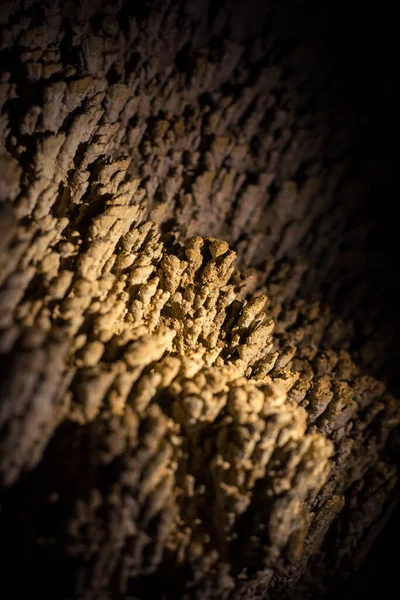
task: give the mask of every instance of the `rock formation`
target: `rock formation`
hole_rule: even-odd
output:
[[[341,157],[349,142],[350,126],[329,127],[325,87],[318,96],[300,51],[280,53],[282,38],[243,29],[241,6],[219,9],[207,3],[161,2],[135,7],[128,2],[41,2],[21,0],[1,6],[0,163],[1,167],[0,344],[2,371],[0,394],[0,474],[3,487],[4,540],[12,561],[19,555],[31,590],[52,570],[41,593],[55,599],[237,599],[315,597],[329,589],[333,575],[343,577],[360,564],[395,503],[397,479],[388,441],[399,420],[398,404],[380,379],[385,366],[379,344],[391,341],[375,303],[369,314],[370,287],[359,275],[364,261],[352,248],[352,276],[344,272],[346,240],[368,240],[368,224],[348,225],[362,202],[363,179]],[[286,17],[272,5],[268,14],[277,31]],[[339,312],[336,305],[345,288],[349,292]],[[364,315],[376,314],[375,327]]]

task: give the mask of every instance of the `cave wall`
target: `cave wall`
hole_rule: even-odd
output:
[[[380,379],[395,391],[396,298],[387,259],[393,251],[383,215],[390,209],[390,147],[380,132],[380,91],[387,89],[381,72],[362,96],[364,67],[355,71],[363,52],[349,53],[354,16],[348,13],[345,28],[340,10],[312,3],[198,2],[21,2],[5,2],[1,8],[1,255],[2,449],[0,470],[5,488],[6,542],[14,567],[20,554],[28,585],[37,586],[50,565],[54,577],[46,585],[51,596],[92,598],[131,597],[249,598],[322,593],[330,587],[332,574],[345,576],[359,565],[394,507],[396,479],[388,437],[397,420],[397,404]],[[167,592],[170,573],[176,582]]]

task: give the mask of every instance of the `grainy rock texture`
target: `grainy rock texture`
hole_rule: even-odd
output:
[[[371,227],[356,217],[375,172],[368,163],[357,169],[347,157],[358,131],[349,111],[340,108],[341,92],[329,83],[329,63],[323,78],[305,39],[296,40],[288,16],[294,3],[269,3],[265,6],[181,1],[142,3],[100,0],[86,3],[18,0],[1,4],[0,145],[0,347],[2,367],[0,394],[0,477],[4,489],[2,509],[5,548],[13,565],[22,564],[28,587],[54,599],[243,599],[316,597],[328,589],[334,576],[345,576],[360,564],[395,503],[397,479],[387,440],[399,421],[399,406],[382,381],[395,331],[362,273]]]

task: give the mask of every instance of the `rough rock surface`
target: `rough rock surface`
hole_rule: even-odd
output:
[[[351,135],[350,125],[330,121],[347,117],[339,111],[327,112],[328,86],[316,89],[299,50],[281,52],[282,40],[273,35],[285,21],[285,11],[272,6],[267,16],[275,26],[267,37],[249,27],[244,37],[241,10],[218,10],[207,3],[161,2],[134,8],[129,2],[22,2],[6,2],[1,6],[0,229],[0,347],[2,367],[0,394],[0,477],[5,490],[2,511],[10,557],[23,535],[22,561],[30,562],[31,586],[51,567],[63,583],[63,591],[47,582],[49,597],[110,600],[116,598],[215,599],[298,598],[327,591],[332,575],[345,576],[360,563],[394,504],[397,477],[387,442],[400,417],[397,404],[380,379],[390,337],[365,281],[356,277],[364,257],[352,251],[352,274],[346,273],[346,243],[368,239],[369,229],[363,224],[350,225],[361,201],[365,178],[342,159]],[[345,288],[349,292],[339,314],[335,307]]]

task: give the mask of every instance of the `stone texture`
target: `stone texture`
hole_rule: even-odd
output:
[[[331,91],[327,82],[314,90],[312,71],[299,46],[291,53],[277,34],[286,21],[284,8],[272,15],[275,34],[263,35],[267,11],[245,28],[240,7],[217,11],[207,3],[158,2],[135,9],[129,2],[21,2],[5,2],[1,14],[0,211],[0,348],[2,363],[0,418],[0,477],[5,490],[4,511],[11,537],[28,496],[25,562],[37,556],[31,568],[45,573],[54,555],[64,590],[47,582],[49,597],[89,599],[134,598],[298,598],[327,591],[333,576],[345,576],[359,565],[393,506],[397,479],[390,455],[390,433],[399,423],[398,404],[380,379],[391,334],[361,275],[363,254],[352,251],[350,276],[342,270],[348,258],[344,247],[356,238],[359,250],[371,234],[366,224],[351,225],[372,172],[356,173],[344,157],[353,132],[347,121],[337,126],[328,123],[348,117],[323,101]]]

